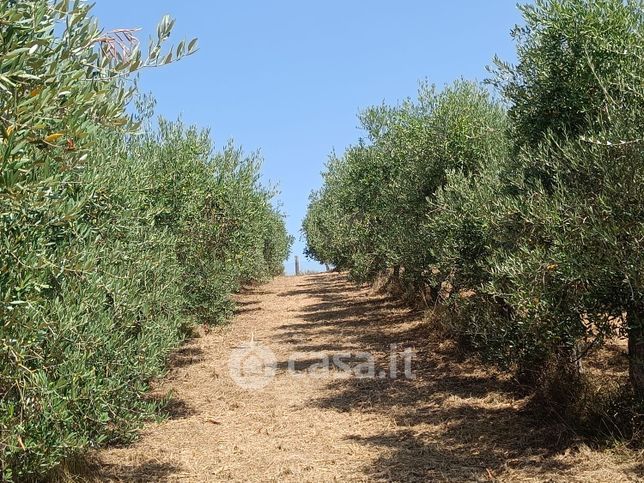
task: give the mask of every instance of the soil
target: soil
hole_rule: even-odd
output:
[[[156,384],[152,395],[169,398],[167,419],[147,425],[136,444],[97,451],[91,457],[90,480],[122,482],[309,481],[644,481],[644,455],[621,446],[593,447],[554,416],[546,417],[530,395],[506,374],[491,370],[436,334],[422,313],[405,307],[389,297],[351,284],[342,274],[326,273],[294,277],[278,277],[268,284],[249,289],[238,296],[238,311],[230,324],[212,329],[202,328],[200,336],[190,340],[173,355],[170,373]],[[242,384],[257,386],[266,383],[262,389],[242,387],[230,376],[229,363],[232,357],[242,361]],[[404,375],[406,348],[414,351],[410,366],[413,379]],[[346,353],[339,362],[353,368],[349,373],[331,362],[334,355]],[[391,377],[391,346],[396,354],[396,377]],[[369,377],[369,358],[364,353],[372,354],[375,377]],[[275,355],[274,376],[268,351]],[[257,362],[263,358],[269,362],[268,369]]]

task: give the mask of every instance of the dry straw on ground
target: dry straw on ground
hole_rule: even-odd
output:
[[[149,425],[135,445],[95,452],[85,477],[97,481],[265,481],[629,481],[644,480],[644,455],[622,448],[592,449],[557,420],[540,420],[529,397],[522,393],[508,376],[485,369],[455,350],[453,344],[433,338],[421,314],[404,308],[390,299],[352,286],[340,274],[319,274],[300,277],[282,277],[239,296],[239,310],[232,324],[204,332],[175,352],[171,373],[154,388],[157,397],[172,392],[169,420]],[[415,379],[296,378],[286,370],[286,362],[293,351],[310,353],[312,361],[320,352],[371,351],[385,368],[391,343],[416,349]],[[227,362],[232,349],[253,338],[274,350],[278,361],[277,375],[263,391],[247,391],[237,386],[229,376]]]

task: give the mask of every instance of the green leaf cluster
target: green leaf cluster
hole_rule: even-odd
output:
[[[130,440],[143,420],[151,416],[156,406],[144,396],[150,380],[163,372],[168,353],[179,344],[193,324],[223,321],[232,309],[231,294],[243,284],[262,281],[280,272],[290,244],[280,212],[273,205],[273,191],[259,184],[259,156],[247,156],[230,144],[220,153],[214,152],[208,133],[173,122],[161,121],[158,128],[140,126],[149,120],[153,105],[149,98],[140,98],[134,109],[128,109],[137,95],[133,74],[143,68],[163,65],[196,51],[195,40],[168,50],[164,45],[174,21],[164,18],[145,58],[132,30],[102,31],[91,14],[91,6],[83,2],[32,0],[0,0],[0,276],[0,479],[7,481],[43,477],[62,462],[86,449],[109,442]]]
[[[439,92],[424,85],[417,100],[393,107],[381,106],[367,110],[361,120],[368,137],[328,163],[321,191],[313,193],[303,228],[310,255],[367,281],[386,274],[433,305],[449,308],[451,329],[490,360],[528,375],[537,375],[553,358],[578,371],[583,357],[610,337],[628,337],[632,393],[644,400],[644,7],[641,1],[605,0],[539,0],[521,8],[526,24],[516,29],[517,65],[496,61],[491,82],[503,96],[500,102],[476,84],[460,81]]]

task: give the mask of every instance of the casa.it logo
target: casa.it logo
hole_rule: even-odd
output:
[[[250,341],[235,348],[231,353],[229,361],[229,372],[231,377],[237,385],[245,389],[252,390],[262,389],[269,384],[275,375],[277,367],[277,361],[274,353],[267,347],[252,339]]]

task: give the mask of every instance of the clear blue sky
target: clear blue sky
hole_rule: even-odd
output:
[[[180,116],[187,122],[210,128],[218,147],[232,138],[247,151],[261,150],[264,158],[263,178],[278,184],[281,191],[280,200],[287,215],[287,227],[297,239],[286,270],[293,270],[293,255],[302,255],[304,246],[300,238],[300,224],[305,213],[309,192],[322,184],[320,174],[331,151],[341,152],[361,136],[356,115],[361,109],[382,102],[395,103],[416,93],[419,80],[426,79],[440,86],[460,77],[482,80],[495,53],[507,61],[515,58],[510,29],[521,20],[514,0],[370,1],[347,0],[289,1],[210,0],[96,0],[95,12],[104,28],[141,27],[145,41],[165,13],[176,18],[175,32],[170,41],[175,43],[184,37],[199,37],[200,52],[176,64],[148,71],[142,76],[141,87],[158,98],[157,112],[170,119]],[[303,268],[318,269],[316,262],[304,260]]]

